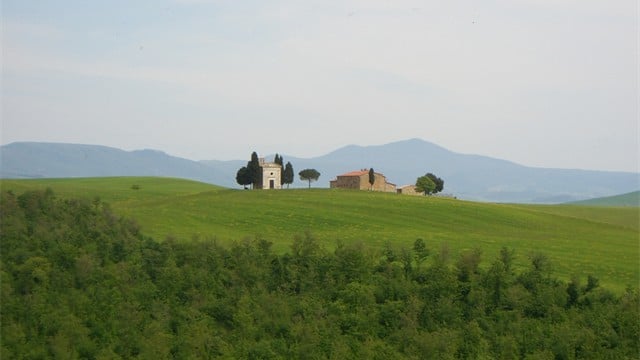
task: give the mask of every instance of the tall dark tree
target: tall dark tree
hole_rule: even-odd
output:
[[[251,160],[248,162],[247,167],[251,181],[254,189],[261,187],[262,179],[262,173],[258,156],[255,150],[251,155]]]
[[[246,189],[248,184],[249,186],[252,182],[252,178],[249,173],[248,169],[246,166],[239,169],[236,175],[236,180],[238,184],[243,186],[245,190]]]
[[[280,165],[281,169],[281,178],[280,180],[281,184],[279,185],[283,185],[285,184],[284,171],[283,157],[277,154],[276,154],[274,159],[274,163]]]
[[[368,178],[370,186],[370,190],[372,190],[375,182],[375,173],[373,168],[370,168],[369,171]]]
[[[274,163],[281,165],[279,166],[284,166],[283,163],[283,157],[276,153],[274,160]]]
[[[294,170],[290,162],[287,162],[284,169],[282,177],[283,184],[287,184],[287,188],[289,188],[289,186],[294,180]]]
[[[312,181],[317,181],[321,174],[316,170],[314,169],[305,169],[301,171],[300,170],[299,175],[301,180],[310,182],[309,183],[309,188]]]
[[[434,182],[435,186],[433,193],[438,193],[442,191],[443,190],[444,182],[443,180],[432,173],[427,173],[426,176],[428,177]]]

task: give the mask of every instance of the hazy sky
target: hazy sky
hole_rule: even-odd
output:
[[[454,151],[492,156],[532,166],[638,171],[638,12],[636,0],[486,0],[411,1],[397,0],[296,1],[190,0],[62,1],[2,0],[2,144],[18,141],[44,141],[98,144],[128,149],[154,148],[189,159],[247,159],[252,150],[264,154],[277,152],[302,157],[319,156],[347,144],[374,145],[412,138],[429,140]]]

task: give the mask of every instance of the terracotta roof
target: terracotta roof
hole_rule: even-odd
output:
[[[338,176],[350,177],[351,176],[361,176],[365,174],[368,174],[369,170],[356,170],[358,171],[354,171],[343,174]]]

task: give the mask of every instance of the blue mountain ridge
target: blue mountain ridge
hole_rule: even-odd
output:
[[[314,168],[322,174],[315,187],[328,187],[330,181],[340,174],[354,170],[373,167],[376,171],[384,174],[389,181],[399,186],[415,183],[417,177],[431,171],[445,181],[444,192],[462,199],[496,202],[539,203],[558,203],[620,194],[640,189],[640,173],[563,169],[535,168],[485,156],[455,153],[437,145],[420,139],[411,139],[382,145],[368,146],[349,145],[315,158],[299,158],[282,153],[285,162],[291,162],[296,173],[305,168]],[[158,176],[186,178],[233,188],[240,188],[235,182],[235,175],[238,169],[246,164],[253,149],[249,149],[246,160],[222,161],[218,160],[196,161],[175,157],[160,151],[150,150],[126,151],[105,146],[30,142],[21,142],[0,146],[0,178],[92,177],[97,176]],[[292,187],[306,187],[306,183],[296,178]]]

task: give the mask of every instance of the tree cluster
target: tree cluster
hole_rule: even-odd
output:
[[[283,157],[277,154],[276,153],[274,162],[278,164],[282,167],[281,185],[287,185],[287,189],[288,188],[290,187],[288,186],[294,182],[294,171],[291,163],[287,161],[286,165],[283,165]]]
[[[416,191],[429,195],[441,192],[444,187],[444,182],[442,179],[431,173],[428,173],[425,175],[417,178],[415,186],[416,186]]]
[[[239,169],[236,174],[236,182],[246,189],[250,185],[254,188],[260,187],[262,183],[262,172],[258,156],[256,152],[251,153],[251,159],[247,164],[247,165]],[[281,185],[287,184],[287,188],[294,180],[294,172],[292,164],[288,162],[283,166],[283,157],[277,154],[275,154],[274,163],[278,164],[282,167],[281,180]]]
[[[452,260],[445,246],[435,253],[419,238],[409,249],[388,245],[378,250],[364,246],[339,244],[329,252],[310,234],[295,238],[288,253],[274,254],[271,242],[261,238],[247,239],[223,247],[215,241],[179,241],[170,237],[160,243],[144,235],[134,221],[115,215],[104,202],[60,199],[50,191],[18,194],[3,192],[0,199],[1,359],[83,358],[88,359],[119,358],[185,359],[200,358],[246,359],[630,359],[638,357],[640,330],[640,294],[633,288],[618,296],[600,287],[596,278],[591,276],[583,286],[577,278],[566,283],[554,277],[548,259],[542,254],[531,255],[529,267],[517,273],[513,267],[514,251],[504,248],[498,257],[482,267],[482,251],[473,249]]]
[[[248,185],[250,185],[254,188],[261,184],[262,180],[262,174],[259,159],[257,154],[255,151],[251,154],[251,158],[248,162],[247,165],[241,168],[237,171],[236,178],[236,182],[240,185],[242,185],[246,190]]]

